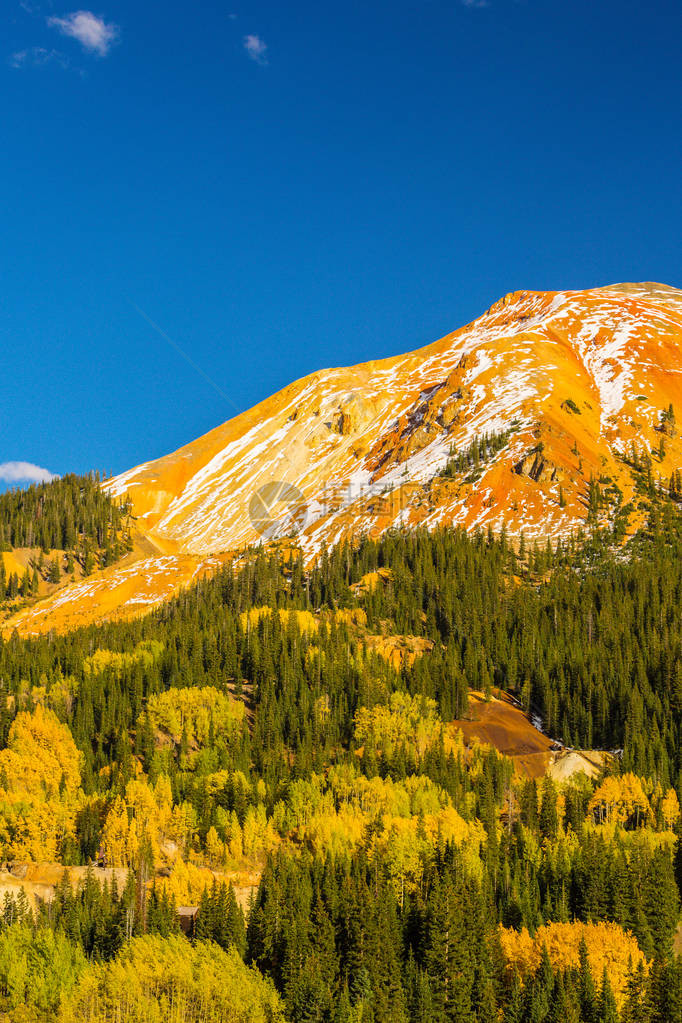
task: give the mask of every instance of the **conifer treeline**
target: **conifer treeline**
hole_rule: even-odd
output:
[[[88,863],[101,857],[106,829],[126,843],[138,793],[150,827],[160,810],[187,823],[181,847],[188,861],[208,862],[242,855],[247,833],[269,829],[276,851],[262,856],[263,876],[245,920],[228,885],[205,887],[194,926],[195,949],[234,948],[278,987],[289,1023],[682,1023],[682,969],[673,952],[682,864],[674,821],[676,788],[681,798],[682,698],[682,518],[670,507],[653,515],[624,558],[602,543],[511,547],[506,538],[453,530],[400,532],[327,551],[310,573],[299,560],[256,551],[237,572],[227,567],[144,618],[42,639],[0,641],[0,747],[10,746],[1,777],[0,838],[8,847],[23,840],[25,805],[12,802],[12,785],[28,771],[21,758],[33,713],[63,746],[70,733],[37,707],[47,705],[69,729],[84,758],[70,787],[66,775],[35,797],[59,808],[83,784],[74,825],[58,845],[62,863]],[[10,962],[60,962],[77,987],[87,958],[110,963],[148,934],[177,941],[177,908],[163,883],[145,888],[154,866],[151,831],[128,857],[131,870],[121,891],[86,878],[75,892],[63,881],[53,902],[30,920],[25,906],[6,904],[0,944],[0,1008],[25,981],[8,972]],[[608,769],[641,773],[643,812],[599,813],[594,800],[619,798],[615,779],[562,784],[513,781],[510,762],[491,750],[456,751],[446,744],[442,723],[465,712],[469,687],[490,693],[500,685],[542,714],[547,732],[568,742],[622,748]],[[618,998],[608,975],[591,972],[585,952],[569,967],[544,953],[536,970],[514,969],[503,957],[500,927],[529,930],[570,922],[615,922],[633,933],[651,966],[622,966],[627,988]],[[433,649],[398,671],[371,650],[349,612],[363,608],[370,634],[389,630],[433,639]],[[417,741],[386,741],[372,724],[402,708],[422,708]],[[315,813],[327,813],[327,826],[344,806],[355,838],[321,840],[311,825]],[[388,828],[387,814],[352,811],[353,794],[410,805]],[[443,836],[441,810],[475,841],[459,845]],[[370,572],[376,584],[355,586]]]
[[[90,541],[96,549],[103,550],[118,543],[130,510],[126,502],[113,498],[101,488],[98,473],[81,476],[72,474],[44,483],[34,484],[24,489],[13,489],[0,495],[0,551],[23,547],[40,548],[45,552],[54,549],[74,552],[83,541]]]
[[[503,448],[507,445],[514,429],[505,430],[475,435],[467,447],[459,451],[453,445],[448,454],[448,460],[439,475],[446,478],[453,478],[471,469],[478,469],[479,465],[490,460]]]
[[[23,572],[7,572],[0,556],[0,603],[20,597],[27,599],[38,594],[42,580],[50,584],[59,584],[63,574],[73,575],[77,565],[82,575],[89,575],[94,569],[114,564],[130,547],[130,507],[127,502],[113,498],[102,489],[97,473],[83,476],[70,474],[62,478],[0,494],[0,552],[20,548],[39,549],[37,556],[31,557]],[[56,551],[50,559],[44,556],[50,551]]]
[[[542,714],[546,732],[569,745],[623,750],[624,768],[679,788],[682,766],[682,635],[678,623],[682,600],[682,529],[679,516],[666,513],[639,541],[630,559],[601,556],[592,568],[576,570],[568,548],[513,549],[505,539],[453,531],[401,533],[328,552],[308,578],[299,560],[287,567],[261,553],[237,575],[228,568],[142,620],[82,630],[63,637],[0,643],[0,670],[8,695],[45,677],[48,691],[68,674],[78,695],[66,716],[93,776],[112,761],[123,763],[128,736],[135,735],[138,751],[149,739],[135,730],[146,697],[172,686],[251,686],[255,709],[251,754],[259,770],[287,774],[285,748],[301,758],[301,771],[321,767],[333,748],[350,740],[352,716],[361,703],[370,706],[396,687],[434,698],[444,720],[463,714],[468,689],[505,688]],[[362,659],[347,654],[359,642],[347,625],[332,616],[314,638],[299,633],[293,616],[286,627],[272,614],[247,629],[241,613],[256,606],[308,609],[351,607],[363,603],[370,631],[381,631],[381,621],[391,621],[397,633],[430,636],[435,649],[397,674],[380,658],[367,652]],[[164,651],[148,665],[132,662],[97,676],[82,667],[92,649],[130,650],[146,639],[160,642]],[[390,568],[391,580],[358,597],[350,586],[376,567]],[[0,712],[0,738],[5,735],[20,703],[13,699]],[[314,705],[323,696],[330,702],[323,725]]]
[[[473,876],[458,851],[445,846],[426,869],[422,887],[401,905],[380,864],[357,858],[351,860],[298,858],[283,853],[269,861],[245,922],[231,888],[216,885],[204,891],[190,940],[210,958],[212,946],[235,951],[272,981],[282,997],[286,1019],[292,1023],[356,1023],[365,1019],[376,1023],[591,1023],[682,1023],[682,960],[659,947],[647,965],[623,960],[619,968],[594,969],[600,950],[581,939],[577,960],[569,966],[544,946],[536,969],[506,962],[488,873],[481,879]],[[54,900],[32,913],[25,898],[6,896],[0,921],[0,1006],[27,1006],[25,1020],[71,1019],[56,1013],[82,974],[88,991],[88,960],[105,964],[120,957],[128,942],[146,934],[170,940],[180,933],[176,905],[153,887],[141,907],[133,872],[119,893],[116,883],[99,885],[90,873],[73,889],[65,877],[57,886]],[[124,1005],[110,1004],[110,1015],[82,1018],[95,1020],[142,1019],[132,976]],[[218,1019],[223,1023],[241,1023],[243,1016],[203,1016],[199,1012],[182,1017],[189,1022]],[[174,944],[174,969],[182,971],[183,949]],[[158,953],[164,947],[158,941],[149,949]]]

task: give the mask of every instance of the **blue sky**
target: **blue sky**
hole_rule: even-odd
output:
[[[1,17],[2,157],[0,163],[2,408],[0,412],[0,463],[26,461],[59,473],[95,468],[115,472],[170,451],[309,371],[414,349],[464,324],[509,290],[578,288],[644,278],[682,286],[682,6],[678,0],[639,2],[529,0],[309,3],[147,3],[101,0],[93,10],[52,2],[6,0]]]

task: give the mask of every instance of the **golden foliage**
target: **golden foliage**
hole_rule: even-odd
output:
[[[25,924],[4,927],[0,933],[0,989],[3,1005],[10,1007],[12,1023],[53,1019],[63,995],[71,991],[79,974],[86,967],[86,958],[81,946],[71,943],[61,930],[54,931],[44,925],[34,928]]]
[[[388,757],[401,745],[421,756],[428,749],[439,742],[443,734],[443,724],[437,714],[435,701],[425,697],[412,696],[404,692],[393,692],[388,705],[379,704],[371,708],[360,707],[355,715],[355,740],[358,745],[363,744]]]
[[[274,808],[272,822],[282,836],[321,855],[328,853],[334,856],[350,854],[366,842],[369,829],[372,835],[369,850],[385,859],[399,896],[414,888],[422,874],[425,864],[437,847],[450,842],[465,848],[472,872],[480,868],[479,852],[485,833],[480,821],[466,822],[453,807],[449,795],[426,776],[409,776],[403,780],[359,775],[353,765],[340,765],[329,770],[326,776],[312,775],[309,779],[293,781],[289,786],[286,801],[278,803]]]
[[[132,779],[127,784],[124,798],[117,796],[109,808],[103,828],[101,842],[109,866],[136,866],[142,843],[148,841],[155,861],[159,859],[161,842],[173,833],[177,826],[174,815],[182,808],[172,808],[170,783],[166,776],[161,775],[153,789],[145,776]]]
[[[181,858],[177,858],[169,875],[157,882],[157,891],[165,891],[168,896],[175,898],[176,905],[181,906],[197,905],[205,888],[210,888],[215,878],[214,874],[211,870]]]
[[[622,1005],[630,967],[635,968],[646,960],[634,936],[615,923],[551,923],[539,928],[533,938],[525,927],[519,931],[509,928],[500,927],[500,936],[503,953],[509,968],[517,970],[522,977],[533,975],[540,965],[543,947],[546,947],[553,968],[562,970],[579,967],[579,952],[581,941],[585,940],[591,973],[599,982],[605,967],[618,1004]]]
[[[366,647],[368,651],[381,657],[394,667],[399,672],[404,665],[412,665],[416,659],[431,651],[434,646],[434,641],[426,637],[402,634],[381,634],[377,635],[367,635],[365,639]]]
[[[124,796],[117,796],[110,805],[102,831],[102,845],[108,866],[136,866],[142,848],[146,843],[155,863],[173,863],[175,868],[183,857],[201,856],[197,834],[198,824],[196,808],[187,801],[173,805],[169,778],[161,774],[153,788],[143,774],[127,783]],[[261,780],[252,789],[244,775],[236,770],[231,777],[233,786],[242,787],[245,793],[250,790],[257,801],[256,805],[248,805],[242,826],[236,814],[217,806],[213,825],[206,836],[203,855],[212,868],[230,865],[238,869],[259,864],[282,842],[273,817],[268,818],[264,802],[266,791]],[[228,771],[206,776],[207,793],[223,788],[228,779]]]
[[[669,853],[673,854],[677,839],[673,831],[667,830],[657,831],[652,827],[642,827],[631,830],[624,829],[623,825],[615,822],[601,825],[588,821],[585,826],[585,832],[598,834],[600,839],[608,843],[617,842],[627,853],[631,850],[639,849],[649,852],[662,848],[667,849]]]
[[[382,818],[382,830],[374,837],[371,847],[371,852],[379,855],[386,865],[401,903],[405,893],[416,889],[420,883],[424,867],[436,848],[451,844],[465,848],[469,854],[467,861],[469,869],[477,874],[480,867],[479,853],[481,844],[485,838],[485,831],[480,822],[466,822],[451,805],[436,813],[420,818],[414,816],[402,818],[386,816]]]
[[[41,674],[38,684],[33,686],[28,680],[21,680],[16,694],[7,694],[8,707],[18,710],[33,708],[39,704],[54,710],[61,719],[71,714],[78,687],[77,679],[70,675],[65,676],[58,670],[48,677],[45,673]]]
[[[149,936],[135,938],[125,945],[115,960],[106,964],[91,963],[83,972],[75,989],[62,1005],[59,1023],[214,1023],[285,1023],[279,998],[271,984],[254,969],[246,967],[234,948],[227,953],[213,943],[201,942],[191,944],[178,935],[166,938]]]
[[[72,794],[80,787],[81,754],[74,742],[68,727],[60,723],[55,714],[39,705],[33,713],[19,712],[10,729],[7,748],[0,752],[0,777],[5,788],[32,794],[36,794],[42,791],[49,797],[57,794],[61,788]]]
[[[265,807],[262,803],[255,807],[251,806],[247,811],[242,831],[243,854],[249,861],[262,860],[275,849],[279,841],[271,819],[267,819]]]
[[[109,669],[120,670],[131,666],[135,664],[150,665],[159,659],[164,649],[163,644],[156,640],[141,641],[132,652],[123,653],[102,649],[98,649],[84,661],[83,666],[86,674],[98,675]]]
[[[333,616],[336,622],[350,626],[356,626],[362,628],[366,626],[368,621],[366,612],[361,608],[353,608],[349,609],[339,609],[335,611]]]
[[[53,712],[38,705],[33,713],[19,712],[10,729],[7,748],[0,752],[0,841],[5,856],[33,860],[56,860],[66,837],[73,834],[75,814],[80,797],[81,757],[67,726],[61,724]]]
[[[310,635],[318,633],[319,622],[312,613],[308,611],[295,609],[282,609],[276,610],[268,606],[252,607],[240,615],[241,626],[244,631],[257,628],[261,620],[275,614],[279,615],[281,626],[285,629],[294,622],[299,632]]]
[[[351,588],[356,596],[361,596],[374,591],[380,584],[384,584],[390,581],[393,576],[392,570],[387,568],[382,567],[372,572],[365,574],[358,582],[351,585]]]
[[[631,773],[627,773],[619,777],[608,776],[597,789],[589,802],[588,810],[594,821],[599,824],[618,824],[632,828],[642,827],[656,819],[652,804],[661,806],[662,815],[667,827],[671,828],[679,816],[679,806],[676,795],[672,789],[664,797],[660,787],[654,790],[650,784],[647,793],[645,781]]]
[[[676,791],[671,787],[661,801],[661,810],[664,824],[667,829],[672,830],[680,817],[680,806]]]
[[[175,744],[179,744],[184,734],[190,745],[203,746],[207,741],[212,727],[216,735],[225,734],[230,735],[243,723],[245,712],[243,703],[232,699],[226,694],[213,687],[208,686],[171,689],[149,698],[146,709],[140,717],[140,725],[150,724],[153,731],[165,733]]]

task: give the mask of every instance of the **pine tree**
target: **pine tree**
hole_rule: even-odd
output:
[[[579,987],[580,1009],[583,1023],[596,1023],[597,999],[593,977],[590,969],[587,946],[583,935],[580,942],[579,951]]]
[[[597,1006],[597,1023],[618,1023],[618,1015],[617,1006],[614,994],[610,984],[609,978],[605,966],[604,968]]]

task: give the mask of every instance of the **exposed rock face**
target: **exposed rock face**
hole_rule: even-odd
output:
[[[514,466],[514,472],[527,477],[537,483],[544,483],[553,482],[564,478],[564,473],[540,451],[536,449],[531,451]]]
[[[442,405],[438,416],[438,421],[446,430],[459,421],[462,413],[462,409],[459,403],[462,401],[462,395],[459,390],[450,396]]]
[[[347,533],[380,532],[391,527],[455,524],[470,528],[506,528],[509,535],[524,531],[526,538],[567,535],[585,520],[589,479],[609,478],[625,503],[637,499],[631,470],[621,456],[635,444],[639,451],[659,451],[662,426],[665,440],[662,464],[655,456],[652,470],[666,480],[682,463],[682,443],[668,409],[682,410],[682,292],[656,284],[634,284],[563,293],[517,292],[504,297],[473,323],[416,352],[355,367],[320,371],[299,381],[176,452],[128,471],[106,484],[112,493],[130,495],[141,534],[160,554],[142,564],[123,564],[61,591],[8,623],[24,632],[40,631],[118,614],[139,613],[235,551],[262,539],[248,516],[251,499],[259,488],[278,480],[299,489],[307,503],[307,518],[294,539],[309,558]],[[467,451],[474,438],[511,429],[510,443],[453,479],[441,475],[453,452]],[[280,537],[291,533],[291,522],[282,517]]]

